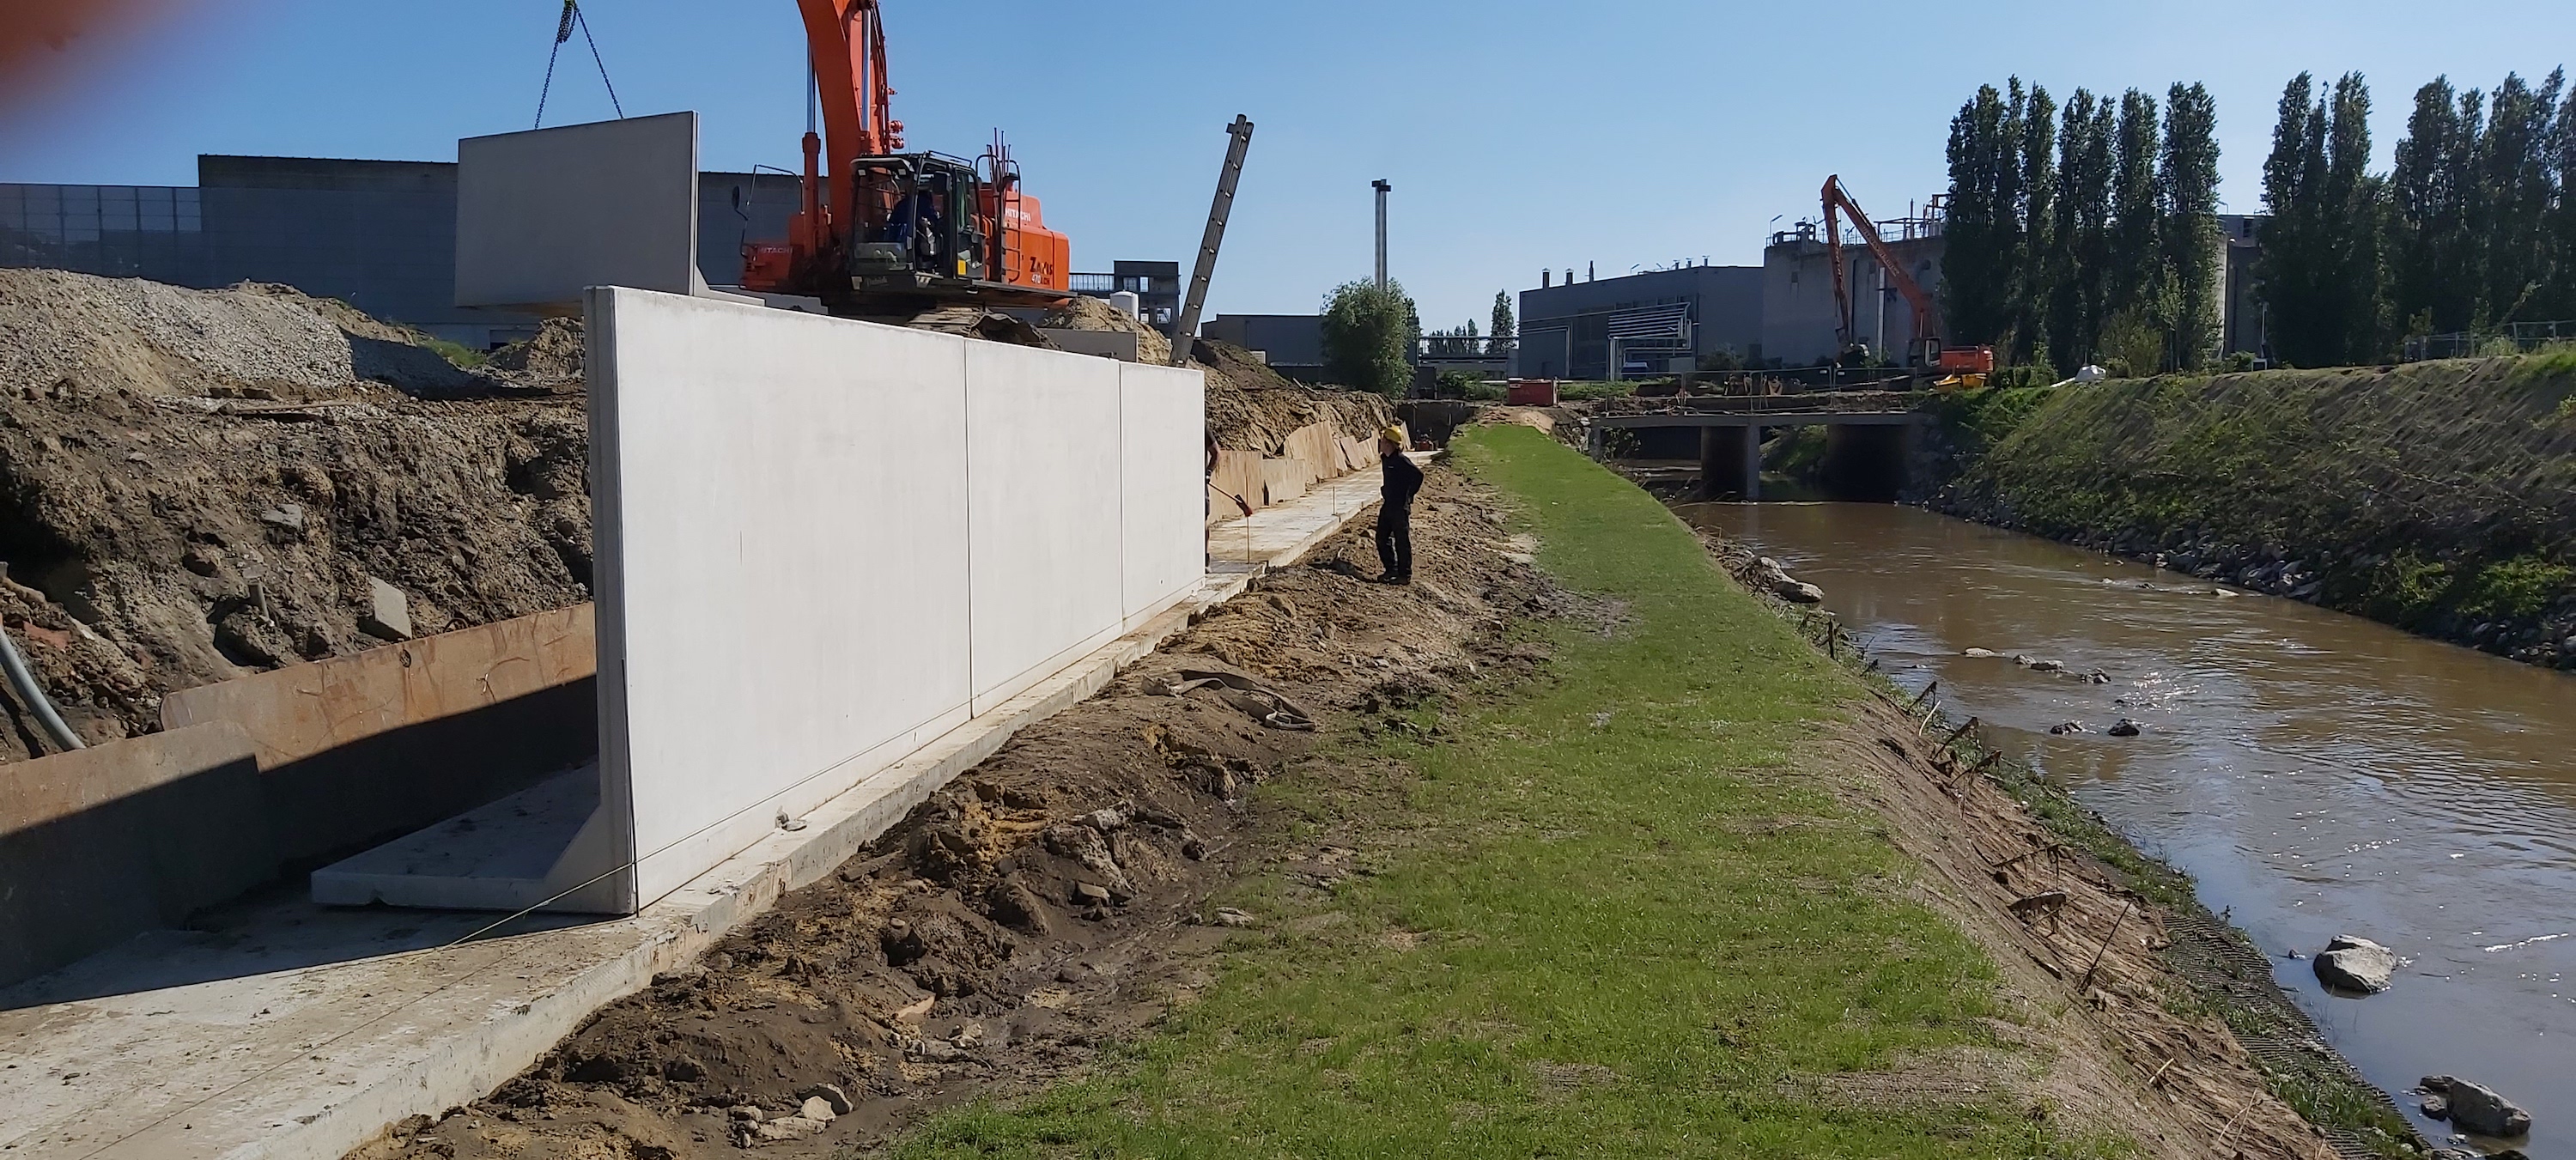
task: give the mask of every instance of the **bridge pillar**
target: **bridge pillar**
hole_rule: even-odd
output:
[[[1749,502],[1759,500],[1762,427],[1751,425],[1740,427],[1701,427],[1701,492],[1706,499],[1734,498]]]

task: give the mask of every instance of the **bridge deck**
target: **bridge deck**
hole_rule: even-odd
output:
[[[1598,428],[1680,427],[1778,427],[1824,425],[1894,426],[1929,421],[1918,409],[1925,397],[1922,393],[1878,390],[1804,392],[1778,395],[1721,395],[1683,396],[1667,400],[1611,399],[1590,420]]]
[[[1673,427],[1777,427],[1823,425],[1892,426],[1927,423],[1931,416],[1911,410],[1830,411],[1826,410],[1770,411],[1692,411],[1685,411],[1593,416],[1591,422],[1595,427],[1610,428]]]

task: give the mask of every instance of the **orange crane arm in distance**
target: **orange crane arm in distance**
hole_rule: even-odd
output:
[[[1851,346],[1855,329],[1853,303],[1846,282],[1837,212],[1847,213],[1869,249],[1913,311],[1913,339],[1918,345],[1929,339],[1937,345],[1940,338],[1933,301],[1903,266],[1894,258],[1870,219],[1840,185],[1838,175],[1829,176],[1821,190],[1825,237],[1832,266],[1838,317],[1838,338],[1846,350]]]

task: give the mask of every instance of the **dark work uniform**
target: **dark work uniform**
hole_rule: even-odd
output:
[[[1423,471],[1400,452],[1383,459],[1382,504],[1376,527],[1376,543],[1383,570],[1383,579],[1398,581],[1410,580],[1412,561],[1409,526],[1411,503],[1424,481]]]

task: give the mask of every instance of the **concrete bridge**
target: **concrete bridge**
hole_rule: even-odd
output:
[[[1827,475],[1856,480],[1861,491],[1891,495],[1903,484],[1916,431],[1930,422],[1922,394],[1890,391],[1843,391],[1770,396],[1688,397],[1665,400],[1655,410],[1642,409],[1656,400],[1622,400],[1620,409],[1590,417],[1587,446],[1596,459],[1607,455],[1609,431],[1623,430],[1670,445],[1674,438],[1696,433],[1696,451],[1702,465],[1702,492],[1712,498],[1759,499],[1762,440],[1770,429],[1820,425],[1827,428]]]

